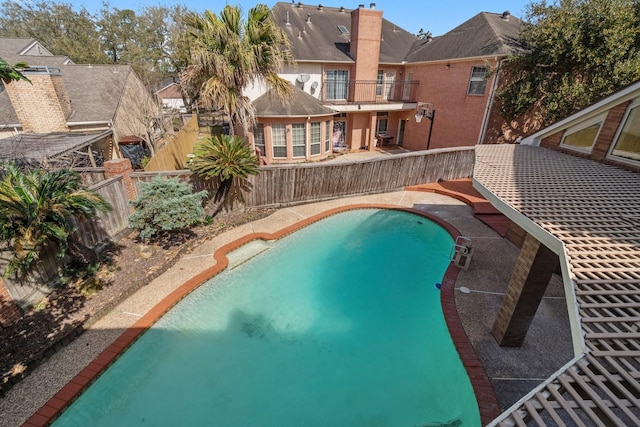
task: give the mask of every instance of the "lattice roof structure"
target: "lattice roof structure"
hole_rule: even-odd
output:
[[[573,360],[492,423],[501,426],[559,425],[578,426],[640,426],[640,174],[551,150],[532,146],[508,145],[483,145],[477,147],[474,186],[503,213],[559,255],[562,267],[569,310],[574,313],[572,326],[576,356]]]
[[[99,150],[92,150],[92,144],[106,140],[112,136],[112,130],[107,130],[99,133],[63,132],[43,134],[35,133],[22,133],[10,138],[0,139],[0,162],[9,161],[37,164],[48,163],[55,167],[91,167],[97,161],[102,164],[103,153]],[[95,158],[90,161],[91,155]]]

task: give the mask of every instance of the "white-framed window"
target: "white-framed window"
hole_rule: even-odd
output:
[[[330,151],[331,147],[330,148],[331,130],[331,122],[332,121],[328,120],[325,123],[325,152],[326,152]]]
[[[386,134],[388,129],[388,113],[386,112],[378,112],[377,115],[376,134]]]
[[[612,148],[610,155],[634,161],[640,161],[640,104],[636,104],[631,106],[623,119],[622,126],[618,133]]]
[[[382,96],[383,91],[384,75],[384,71],[382,70],[378,70],[376,85],[376,96]]]
[[[311,124],[311,132],[310,155],[317,155],[321,153],[321,122],[315,122]]]
[[[254,147],[260,150],[261,155],[266,155],[265,147],[264,130],[264,124],[259,123],[254,126],[253,133]]]
[[[346,100],[348,95],[348,88],[349,80],[348,82],[349,75],[348,70],[327,70],[326,73],[327,78],[326,87],[326,99],[331,100]]]
[[[292,137],[293,157],[306,157],[306,123],[296,123],[292,125]]]
[[[484,95],[487,83],[488,67],[484,67],[474,66],[472,69],[467,95]]]
[[[272,124],[271,126],[272,140],[273,158],[287,158],[286,135],[286,126],[283,124]]]
[[[601,115],[567,129],[561,141],[561,146],[562,146],[583,151],[590,151],[592,148],[595,142],[605,117]]]

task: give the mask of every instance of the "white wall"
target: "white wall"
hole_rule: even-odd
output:
[[[301,74],[309,74],[309,80],[304,85],[304,91],[319,99],[321,98],[322,80],[322,64],[316,63],[298,63],[297,66],[291,66],[284,69],[279,75],[283,78],[287,80],[293,85],[301,89],[302,89],[302,83],[297,80]],[[244,95],[248,97],[252,101],[254,100],[266,92],[266,86],[261,82],[257,82],[249,85],[244,89]],[[316,90],[312,90],[312,85],[315,81],[317,84]]]

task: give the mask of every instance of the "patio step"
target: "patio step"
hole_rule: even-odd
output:
[[[409,186],[404,189],[408,191],[420,191],[431,192],[452,197],[465,203],[473,208],[474,216],[493,229],[499,234],[504,237],[510,225],[510,220],[499,211],[478,192],[472,185],[471,178],[447,181]]]

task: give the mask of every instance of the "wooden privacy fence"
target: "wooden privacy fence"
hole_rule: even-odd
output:
[[[243,207],[268,207],[292,205],[341,197],[376,193],[395,190],[407,186],[468,177],[472,175],[475,155],[474,147],[466,147],[451,149],[441,149],[409,153],[349,162],[324,162],[308,164],[262,166],[258,175],[248,177],[248,188],[243,195],[244,200],[237,204]],[[159,175],[166,178],[176,177],[193,185],[194,191],[206,190],[213,195],[218,183],[197,178],[188,170],[157,172],[137,172],[130,175],[136,184],[140,181],[147,182]]]
[[[474,147],[424,151],[350,162],[324,162],[308,164],[262,166],[258,175],[249,177],[247,189],[243,193],[243,200],[237,207],[263,207],[284,206],[348,196],[369,194],[395,190],[412,185],[468,177],[472,175],[475,155]],[[97,218],[78,222],[78,237],[86,246],[95,247],[124,231],[128,226],[128,218],[131,212],[123,177],[117,176],[92,185],[89,189],[104,197],[113,206],[111,211],[98,214]],[[10,278],[4,281],[14,300],[23,306],[32,303],[47,294],[50,290],[46,284],[54,283],[63,260],[58,259],[52,250],[37,268],[33,280],[26,284],[20,284]],[[218,185],[216,181],[200,179],[187,170],[155,172],[133,172],[130,176],[136,185],[139,194],[139,183],[149,181],[159,175],[165,178],[177,177],[192,184],[195,191],[206,190],[212,195]],[[92,182],[105,171],[98,167],[92,172],[93,176],[85,181]],[[5,267],[0,260],[0,268]]]
[[[108,212],[98,212],[97,217],[84,220],[76,220],[77,230],[75,234],[84,245],[95,248],[121,233],[128,227],[129,205],[124,188],[122,177],[115,177],[93,185],[90,189],[105,198],[112,205],[112,210]],[[51,292],[51,286],[55,285],[59,278],[59,270],[69,259],[59,259],[56,254],[57,249],[53,248],[44,254],[37,264],[33,272],[27,280],[21,281],[16,280],[15,276],[2,279],[5,285],[14,301],[24,307],[35,303]],[[0,273],[4,271],[11,253],[0,253]]]
[[[465,148],[443,149],[408,153],[373,159],[348,162],[326,162],[307,164],[268,166],[261,167],[259,174],[249,178],[252,189],[245,197],[245,205],[251,207],[288,205],[353,195],[368,194],[389,191],[412,185],[467,177],[472,176],[475,156],[474,146]]]
[[[185,165],[187,160],[187,154],[193,153],[193,148],[198,137],[199,131],[197,117],[194,115],[172,138],[170,142],[165,147],[158,151],[144,168],[147,171],[169,171],[182,169]]]

